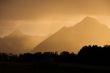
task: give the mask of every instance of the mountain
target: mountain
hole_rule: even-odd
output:
[[[101,45],[99,46],[110,44],[110,30],[106,25],[102,24],[98,21],[95,19],[91,17],[87,17],[85,18],[80,22],[74,26],[70,27],[64,27],[60,30],[51,36],[40,44],[34,48],[35,49],[31,51],[34,52],[39,52],[54,51],[59,51],[57,52],[66,51],[70,51],[70,52],[72,51],[76,53],[78,53],[78,52],[82,46],[89,45]]]
[[[15,30],[15,31],[10,34],[11,35],[9,35],[5,37],[21,37],[25,35],[19,30]]]
[[[43,36],[32,36],[24,34],[20,31],[18,30],[17,30],[13,32],[9,35],[3,38],[0,38],[0,52],[7,53],[12,53],[16,54],[28,52],[31,50],[42,41],[45,37]]]

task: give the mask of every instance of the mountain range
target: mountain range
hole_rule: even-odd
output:
[[[42,42],[34,48],[31,52],[43,52],[52,51],[52,52],[56,51],[60,52],[62,51],[66,51],[78,53],[78,52],[80,49],[82,47],[86,45],[98,45],[102,46],[105,45],[110,44],[110,29],[104,24],[102,24],[94,18],[90,17],[87,17],[82,20],[82,21],[75,25],[71,27],[64,27],[54,34]]]
[[[0,38],[0,52],[5,53],[12,53],[16,54],[28,52],[42,41],[45,37],[43,36],[33,36],[27,35],[23,33],[19,30],[17,30],[13,32],[7,36],[3,37],[5,38]]]

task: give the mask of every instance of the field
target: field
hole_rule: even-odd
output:
[[[108,72],[109,71],[110,73],[110,67],[96,66],[83,65],[77,64],[72,64],[58,63],[38,63],[40,64],[36,63],[32,64],[33,63],[0,63],[0,73],[85,73],[86,72],[91,73],[98,72],[96,73],[101,72]]]

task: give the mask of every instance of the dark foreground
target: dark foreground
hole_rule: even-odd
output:
[[[100,73],[104,72],[102,73],[108,73],[106,72],[110,73],[110,45],[105,45],[107,46],[102,47],[95,45],[91,46],[85,46],[80,50],[78,54],[70,53],[65,51],[59,54],[56,52],[43,52],[45,53],[38,52],[34,54],[30,53],[27,53],[18,55],[14,55],[10,54],[0,53],[0,73]]]
[[[95,73],[93,72],[97,73],[96,72],[98,73],[102,72],[100,73],[105,72],[110,72],[110,67],[98,66],[83,65],[81,64],[68,64],[64,63],[66,64],[62,63],[38,63],[40,64],[35,63],[37,64],[33,63],[35,64],[29,63],[1,63],[0,66],[0,73],[87,73],[85,72],[90,73]]]

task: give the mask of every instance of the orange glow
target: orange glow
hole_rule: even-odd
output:
[[[90,44],[97,44],[99,45],[110,44],[109,41],[109,36],[108,32],[109,32],[108,26],[110,29],[110,1],[108,0],[12,0],[8,1],[0,0],[0,37],[5,38],[9,37],[10,34],[15,31],[18,30],[22,32],[24,36],[32,36],[36,37],[36,39],[27,39],[24,41],[23,42],[23,47],[27,46],[25,47],[29,48],[24,50],[31,50],[40,43],[45,42],[42,40],[47,40],[47,36],[49,38],[57,32],[58,32],[64,27],[65,29],[63,33],[62,33],[63,35],[60,34],[59,40],[62,39],[62,40],[58,42],[63,43],[64,41],[68,41],[65,44],[66,45],[62,44],[59,45],[61,46],[65,45],[64,46],[63,48],[68,48],[67,43],[68,42],[71,47],[69,47],[68,51],[73,51],[77,52],[83,45]],[[88,16],[96,20],[96,23],[91,22],[93,21],[81,23]],[[51,44],[50,47],[53,48],[57,49],[58,51],[65,50],[66,49],[58,49],[57,47],[59,44]],[[50,41],[52,42],[57,42],[58,38],[55,38]],[[78,26],[80,23],[85,25]],[[71,46],[71,45],[75,43],[76,42],[75,46]],[[48,42],[49,44],[43,46],[46,46],[50,44],[50,42]],[[52,47],[52,45],[55,45],[56,47]],[[73,32],[75,34],[70,36],[71,35]],[[75,40],[73,39],[75,38],[78,40]],[[69,30],[70,31],[65,31],[65,30]],[[39,37],[44,37],[42,38],[38,38]],[[90,37],[91,37],[91,39],[87,38]],[[72,29],[74,26],[74,30]],[[65,35],[66,37],[66,38],[64,37]],[[41,45],[40,48],[42,48]],[[100,26],[98,25],[101,24]],[[86,29],[89,28],[91,29]],[[90,32],[91,34],[88,33]],[[95,38],[98,37],[100,38]],[[73,40],[75,41],[74,43]],[[34,40],[34,45],[33,43]],[[31,46],[28,45],[30,44]],[[76,32],[75,30],[76,28]],[[96,32],[97,30],[97,34]]]

